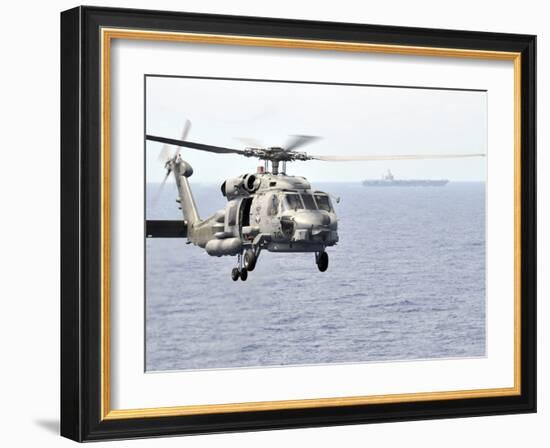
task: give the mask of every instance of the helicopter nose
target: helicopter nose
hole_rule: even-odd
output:
[[[299,213],[294,217],[294,221],[297,229],[302,229],[320,226],[328,226],[330,223],[330,217],[325,214],[322,214],[318,212],[302,212],[304,213]]]

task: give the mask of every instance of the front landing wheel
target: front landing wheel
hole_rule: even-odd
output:
[[[256,265],[257,257],[256,253],[255,253],[254,249],[247,249],[244,253],[244,264],[245,268],[249,271],[253,271]]]
[[[233,281],[237,281],[238,280],[240,276],[240,272],[238,268],[233,268],[231,272],[231,277]]]
[[[243,268],[240,272],[240,277],[242,281],[246,281],[248,276],[248,272],[247,268]]]
[[[329,260],[328,253],[323,251],[319,253],[316,260],[318,268],[320,272],[325,272],[328,268]]]

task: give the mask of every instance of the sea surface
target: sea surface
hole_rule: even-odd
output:
[[[451,183],[443,187],[413,187],[369,188],[357,183],[315,183],[315,187],[342,198],[335,206],[339,219],[339,244],[327,249],[331,262],[326,273],[318,272],[313,254],[275,254],[264,251],[246,282],[230,280],[230,271],[236,264],[236,257],[210,257],[200,248],[187,244],[185,239],[146,239],[146,371],[278,366],[486,356],[485,245],[485,183]],[[174,185],[167,185],[157,202],[152,203],[159,184],[147,184],[147,218],[152,219],[179,219],[181,215],[175,202],[176,192]],[[201,216],[205,218],[225,204],[218,185],[197,184],[192,186]]]

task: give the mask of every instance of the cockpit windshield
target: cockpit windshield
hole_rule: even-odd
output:
[[[299,195],[297,194],[286,194],[284,203],[287,210],[295,210],[302,209],[304,208],[301,200]]]
[[[328,196],[323,194],[316,194],[315,197],[317,204],[319,209],[324,211],[331,212],[333,211],[332,206],[330,200]]]
[[[316,210],[317,208],[314,200],[312,195],[310,194],[302,194],[302,199],[306,209],[309,210]]]

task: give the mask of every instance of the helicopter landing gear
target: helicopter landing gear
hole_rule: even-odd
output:
[[[325,272],[328,268],[329,260],[328,253],[324,251],[323,252],[319,252],[315,254],[316,263],[318,268],[320,272]]]
[[[242,265],[246,263],[245,260],[243,263],[243,258],[242,254],[238,254],[238,267],[233,268],[231,272],[231,277],[233,281],[237,281],[239,278],[243,281],[246,281],[248,277],[248,270],[252,270]],[[255,263],[255,258],[254,260],[254,265]]]
[[[244,251],[244,267],[249,271],[253,271],[256,265],[257,260],[258,256],[254,249],[248,249]]]
[[[231,272],[231,277],[233,281],[237,281],[240,277],[240,272],[238,268],[233,268]]]
[[[246,281],[248,277],[248,271],[246,268],[242,268],[240,271],[239,268],[233,268],[231,272],[231,277],[233,281],[237,281],[239,278],[243,281]]]

